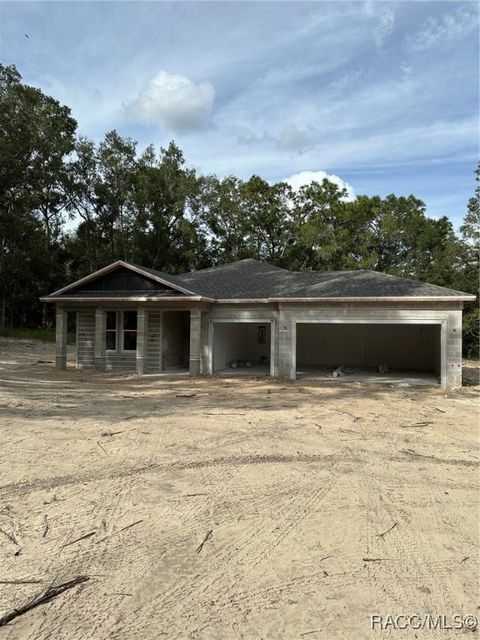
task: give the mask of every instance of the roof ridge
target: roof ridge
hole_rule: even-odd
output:
[[[242,258],[244,259],[237,260],[233,262],[229,262],[212,266],[181,273],[182,274],[177,274],[177,277],[182,278],[194,274],[205,273],[211,271],[232,267],[241,263],[250,262],[266,266],[273,270],[282,271],[290,273],[293,273],[286,269],[281,268],[264,261],[253,258]]]

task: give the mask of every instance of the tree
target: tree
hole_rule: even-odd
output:
[[[250,246],[255,248],[255,256],[279,266],[287,266],[287,252],[290,244],[294,238],[294,232],[292,198],[292,188],[286,183],[276,183],[272,185],[255,175],[240,185],[240,192],[245,220],[245,230]]]
[[[244,203],[241,188],[242,182],[234,176],[229,176],[220,181],[215,175],[200,178],[201,220],[205,229],[205,233],[210,239],[210,253],[214,261],[218,263],[225,263],[250,257],[255,256],[255,247],[252,243],[251,226],[245,213]]]
[[[4,327],[8,313],[12,323],[18,318],[17,304],[20,300],[20,282],[25,282],[27,290],[36,288],[29,285],[29,267],[37,253],[38,244],[43,244],[44,257],[51,256],[52,245],[59,241],[59,233],[62,222],[60,215],[65,205],[62,190],[62,170],[66,157],[73,148],[76,123],[70,114],[70,109],[49,96],[44,95],[40,90],[22,83],[20,75],[14,66],[0,66],[0,177],[0,295],[1,303],[0,324]],[[62,276],[62,266],[41,259],[42,269],[37,272],[37,266],[33,264],[34,282],[41,278],[40,289],[49,290]],[[12,287],[11,278],[14,271],[16,286]]]
[[[477,184],[474,195],[470,199],[468,203],[467,212],[463,224],[460,229],[462,235],[465,241],[470,243],[476,247],[474,248],[478,251],[480,247],[480,162],[478,162],[476,170],[476,180]]]
[[[139,159],[134,191],[133,203],[138,221],[137,236],[139,260],[157,269],[175,272],[180,272],[209,265],[205,262],[206,252],[206,244],[201,229],[201,187],[195,171],[186,167],[183,153],[172,141],[167,148],[161,148],[158,159],[153,147],[149,147]]]
[[[344,189],[324,178],[321,184],[314,181],[307,185],[301,187],[295,197],[294,233],[296,241],[290,252],[291,257],[299,270],[307,270],[314,269],[325,270],[332,270],[344,268],[355,268],[358,264],[359,241],[361,233],[361,226],[353,214],[352,203],[344,202],[348,192]]]
[[[464,221],[460,229],[463,241],[460,248],[459,258],[461,267],[457,272],[455,287],[478,296],[475,302],[465,304],[463,318],[463,341],[464,353],[470,357],[479,357],[480,335],[479,329],[480,319],[479,302],[480,296],[479,276],[480,266],[480,258],[479,254],[480,246],[480,162],[476,169],[476,179],[477,185],[473,196],[469,200]]]

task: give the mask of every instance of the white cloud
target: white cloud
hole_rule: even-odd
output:
[[[426,22],[423,28],[407,40],[408,47],[413,52],[425,50],[440,43],[462,37],[471,31],[478,29],[478,13],[467,9],[461,8],[454,13],[446,14],[441,17],[430,17]]]
[[[301,186],[308,185],[314,181],[320,183],[325,179],[337,185],[341,189],[346,189],[347,194],[343,201],[349,202],[354,201],[356,197],[353,187],[338,176],[334,174],[329,174],[324,171],[301,171],[285,179],[284,182],[287,182],[294,190],[298,190]]]
[[[283,128],[275,139],[276,146],[282,150],[296,152],[301,152],[310,146],[311,142],[311,137],[307,130],[301,129],[294,125]]]
[[[274,134],[264,131],[259,133],[250,131],[246,134],[241,135],[238,140],[241,144],[250,145],[263,145],[274,146],[283,151],[301,153],[312,146],[312,140],[311,133],[305,129],[297,127],[296,125],[289,125],[281,129],[278,134]]]
[[[374,37],[377,48],[381,47],[386,39],[390,34],[393,30],[395,21],[395,15],[392,9],[385,7],[379,14],[378,23],[374,30]]]
[[[373,2],[373,0],[367,0],[364,6],[365,13],[376,21],[373,30],[373,37],[377,48],[381,48],[387,38],[393,30],[395,22],[395,14],[392,8],[387,6],[385,2]]]
[[[208,122],[208,118],[213,106],[215,94],[213,86],[207,82],[203,82],[196,84],[186,77],[181,75],[170,74],[162,70],[149,82],[143,87],[138,96],[127,108],[130,115],[141,121],[157,124],[162,128],[181,133],[204,128]]]

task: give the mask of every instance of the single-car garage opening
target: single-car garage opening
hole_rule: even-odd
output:
[[[338,370],[338,378],[342,380],[362,380],[374,382],[408,382],[412,384],[436,384],[440,383],[441,367],[441,332],[440,325],[418,324],[357,324],[332,323],[297,323],[296,328],[297,337],[296,346],[296,373],[298,378],[333,378],[334,371]]]
[[[271,371],[271,323],[240,322],[213,322],[213,373],[223,375],[269,375]]]

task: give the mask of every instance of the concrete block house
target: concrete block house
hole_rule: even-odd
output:
[[[331,378],[334,369],[342,365],[348,374],[345,378],[416,382],[440,385],[443,389],[461,386],[462,372],[462,305],[475,297],[465,293],[433,285],[370,271],[291,272],[253,259],[246,259],[229,264],[174,276],[119,260],[41,299],[56,306],[56,367],[65,368],[67,352],[67,313],[76,313],[76,367],[84,369],[130,372],[139,375],[189,373],[194,376],[219,374],[262,374],[289,379],[300,377]]]

